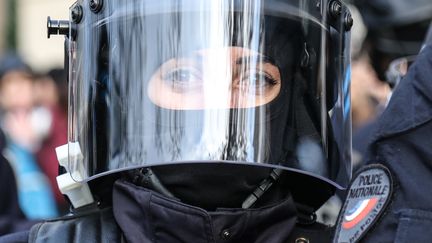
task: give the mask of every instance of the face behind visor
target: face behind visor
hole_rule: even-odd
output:
[[[185,164],[201,168],[202,164],[235,165],[268,171],[275,168],[312,178],[318,183],[300,183],[299,187],[320,183],[333,187],[345,187],[350,176],[350,154],[351,144],[349,90],[349,68],[347,28],[347,10],[343,7],[340,13],[328,16],[330,3],[323,1],[319,4],[300,1],[186,1],[113,1],[104,1],[103,7],[96,13],[90,10],[85,2],[79,1],[72,8],[78,5],[84,10],[82,18],[71,31],[69,42],[70,103],[69,124],[69,142],[78,145],[82,155],[69,158],[68,170],[78,180],[90,180],[102,175],[135,168]],[[243,174],[236,169],[231,176]]]

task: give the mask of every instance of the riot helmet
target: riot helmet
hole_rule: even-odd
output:
[[[340,1],[278,0],[241,1],[237,0],[188,1],[172,0],[115,0],[93,1],[79,0],[71,8],[70,30],[67,36],[67,46],[69,77],[69,149],[70,157],[66,167],[76,181],[88,181],[107,174],[145,167],[160,168],[168,166],[175,175],[184,164],[193,168],[212,168],[232,165],[235,169],[224,171],[234,178],[243,172],[237,168],[252,168],[304,176],[331,188],[344,188],[351,177],[351,145],[349,35],[352,20],[346,7]],[[205,174],[218,177],[219,169],[212,169]],[[304,181],[299,181],[297,187],[306,192]]]

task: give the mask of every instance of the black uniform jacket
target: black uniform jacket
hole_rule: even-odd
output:
[[[412,242],[421,243],[432,242],[432,46],[427,46],[418,56],[416,61],[410,68],[408,73],[395,90],[388,106],[377,122],[375,131],[368,153],[367,163],[381,163],[389,169],[393,177],[394,187],[390,202],[382,215],[360,242]]]
[[[212,212],[186,204],[147,189],[119,179],[114,186],[112,207],[101,209],[96,207],[80,213],[41,223],[36,225],[26,234],[9,235],[5,238],[0,238],[0,242],[42,242],[46,243],[71,242],[124,242],[135,243],[139,242],[160,243],[169,243],[186,242],[201,243],[234,242],[239,243],[246,242],[250,243],[259,242],[264,243],[295,242],[299,243],[308,242],[330,242],[333,229],[316,223],[309,225],[301,225],[297,223],[297,213],[291,197],[279,203],[258,209],[218,209]]]

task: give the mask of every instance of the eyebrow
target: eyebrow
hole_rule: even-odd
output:
[[[240,57],[235,61],[236,66],[237,65],[241,65],[246,63],[250,63],[250,60],[258,60],[263,63],[266,64],[266,63],[271,64],[277,67],[278,67],[274,59],[268,56],[259,54],[255,54],[257,55],[252,55]],[[190,58],[192,59],[194,63],[202,63],[204,58],[202,53],[194,53],[188,57],[186,57],[186,59]]]
[[[269,57],[270,56],[260,55],[252,55],[254,56],[239,57],[236,61],[235,63],[238,65],[242,65],[242,64],[250,62],[251,58],[253,60],[259,60],[260,62],[272,64],[272,65],[277,66],[273,58]]]

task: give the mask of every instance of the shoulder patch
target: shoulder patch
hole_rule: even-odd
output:
[[[348,194],[338,218],[334,240],[333,243],[351,243],[358,242],[377,220],[385,209],[392,195],[393,185],[392,178],[390,172],[385,166],[378,164],[374,164],[363,167],[353,179],[347,191]]]

